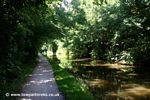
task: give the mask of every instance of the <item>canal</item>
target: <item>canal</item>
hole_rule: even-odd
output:
[[[84,59],[70,60],[68,65],[64,65],[69,67],[67,69],[75,76],[83,81],[87,86],[90,92],[91,91],[92,92],[96,100],[150,100],[150,75],[148,71],[143,69],[142,67],[137,67],[126,65],[119,64],[115,63],[112,64],[98,60],[93,61],[89,58],[86,58]]]

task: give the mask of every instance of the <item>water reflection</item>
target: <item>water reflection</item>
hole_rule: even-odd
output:
[[[88,86],[90,90],[96,98],[96,100],[150,100],[150,76],[144,69],[143,71],[145,72],[138,73],[135,71],[135,67],[131,66],[116,64],[111,64],[104,62],[100,61],[96,61],[92,62],[88,60],[90,59],[85,60],[81,59],[82,60],[72,60],[71,63],[73,67],[70,69],[69,69],[72,73],[78,77],[83,79]]]

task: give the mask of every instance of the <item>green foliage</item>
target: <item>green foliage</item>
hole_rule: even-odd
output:
[[[62,15],[66,16],[64,21],[59,20],[62,26],[63,26],[62,30],[66,37],[63,39],[66,47],[72,52],[73,57],[77,58],[84,57],[92,57],[96,59],[99,59],[113,61],[125,61],[126,63],[139,65],[149,65],[150,57],[149,53],[150,41],[150,37],[149,32],[150,28],[149,24],[150,18],[149,10],[150,12],[149,1],[147,0],[137,0],[139,1],[131,0],[114,0],[110,1],[104,0],[90,0],[92,1],[80,0],[79,1],[73,0],[70,5],[66,5],[67,9],[66,8],[62,11],[63,7],[61,7],[56,11],[60,13],[55,15],[58,15],[56,16]]]
[[[60,90],[61,91],[63,92],[66,99],[69,100],[79,100],[77,99],[84,100],[94,100],[94,97],[92,95],[83,84],[72,75],[65,69],[61,68],[58,64],[56,60],[55,61],[50,59],[51,60],[49,60],[52,65],[54,71],[54,75]]]
[[[32,63],[32,60],[36,59],[37,55],[41,48],[44,43],[48,44],[49,41],[53,41],[55,39],[60,39],[64,42],[64,46],[68,49],[67,50],[68,55],[72,53],[72,57],[76,58],[89,57],[96,59],[119,61],[125,61],[128,63],[139,65],[149,65],[150,57],[150,33],[149,35],[150,27],[150,8],[149,6],[150,2],[147,0],[112,0],[112,2],[105,0],[74,0],[70,3],[67,3],[67,1],[59,2],[59,0],[46,1],[44,0],[1,0],[0,3],[0,40],[0,73],[1,83],[5,84],[10,79],[14,80],[18,77],[18,73],[21,73],[24,68],[22,65],[26,63]],[[54,48],[54,53],[57,48]]]
[[[53,39],[60,36],[60,34],[59,36],[60,31],[56,24],[54,24],[53,19],[54,12],[52,12],[52,7],[48,7],[44,0],[18,0],[20,1],[12,0],[1,0],[0,3],[0,10],[1,8],[0,15],[1,19],[0,20],[0,33],[1,31],[0,38],[1,42],[0,43],[0,73],[1,83],[5,84],[10,80],[14,81],[13,80],[19,77],[19,73],[22,73],[22,69],[26,68],[21,66],[25,65],[24,64],[28,63],[32,63],[37,57],[37,55],[40,49],[43,44],[44,43],[50,39]]]

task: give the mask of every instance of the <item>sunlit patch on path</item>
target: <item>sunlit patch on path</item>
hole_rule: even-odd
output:
[[[23,89],[21,94],[20,92],[21,96],[17,99],[20,100],[64,100],[64,98],[60,92],[59,93],[58,87],[56,83],[53,75],[53,71],[47,60],[42,56],[40,55],[39,63],[35,69],[32,74],[29,75],[29,79],[28,79],[26,84],[24,84]]]

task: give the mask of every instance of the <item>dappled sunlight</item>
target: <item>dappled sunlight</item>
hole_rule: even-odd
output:
[[[34,76],[34,75],[37,76],[35,75],[41,76],[44,74],[31,74]]]
[[[97,63],[89,63],[81,64],[81,66],[89,67],[93,66],[94,67],[105,67],[113,69],[117,69],[122,70],[128,68],[133,68],[135,66],[130,66],[116,63],[112,64],[108,63],[101,63],[95,62]]]
[[[39,68],[43,67],[39,65],[38,68]]]
[[[31,81],[29,82],[36,85],[45,84],[50,82],[54,82],[55,79],[53,78],[51,78],[47,80],[41,80]]]
[[[121,85],[122,90],[118,93],[113,93],[115,92],[109,93],[108,92],[107,96],[113,96],[125,99],[126,100],[149,100],[150,98],[150,88],[146,87],[142,85],[134,84],[124,84],[126,85]]]
[[[44,74],[30,74],[27,76],[42,76]]]
[[[73,93],[76,91],[77,93],[77,91],[81,92],[85,90],[81,88],[83,87],[78,87],[77,89],[76,84],[77,86],[76,82],[72,82],[71,84],[64,84],[60,87],[63,88],[64,88],[66,92]],[[69,89],[70,87],[71,85],[71,89]],[[75,95],[75,94],[74,93],[74,95]]]
[[[86,80],[87,84],[91,87],[101,87],[107,85],[109,85],[109,81],[100,79],[92,79],[90,80]]]
[[[138,86],[134,86],[130,88],[125,89],[125,90],[122,94],[126,96],[149,96],[150,98],[150,88],[144,87],[146,86],[142,86],[138,85],[140,86],[136,85]]]
[[[101,100],[150,100],[150,87],[150,81],[149,74],[145,73],[139,73],[135,72],[135,70],[137,67],[140,71],[139,67],[117,63],[108,63],[101,60],[96,60],[92,61],[84,59],[72,61],[72,67],[71,72],[75,75],[76,75],[80,78],[85,81],[85,82],[88,86],[91,92],[93,92],[93,95],[97,98]]]
[[[29,83],[27,83],[23,86],[26,87],[24,86],[35,85],[40,85],[50,83],[51,82],[52,83],[56,80],[53,78],[52,78],[45,80],[41,80],[29,81]]]
[[[60,76],[56,76],[56,80],[63,80],[64,78]]]
[[[42,71],[42,69],[37,69],[38,71]]]
[[[25,86],[32,85],[28,83],[23,86]]]
[[[43,73],[48,72],[52,72],[52,70],[42,70],[42,72],[45,72]]]
[[[134,73],[130,73],[126,75],[130,76],[138,76],[140,74]]]
[[[73,78],[73,76],[66,76],[62,77],[60,76],[56,76],[57,81],[58,80],[62,80],[66,79]]]
[[[30,74],[31,78],[30,76],[26,84],[24,84],[22,94],[21,92],[21,96],[19,96],[19,100],[63,100],[64,97],[63,96],[60,92],[56,83],[55,78],[54,78],[52,69],[48,62],[46,64],[45,62],[47,61],[43,61],[38,64],[41,66],[37,66],[33,72],[34,73]]]
[[[98,67],[105,67],[119,69],[128,68],[132,68],[135,66],[128,65],[117,63],[108,63],[101,60],[93,60],[90,58],[81,58],[83,59],[78,59],[68,60],[74,62],[75,63],[82,62],[80,63],[81,65],[82,66],[89,67],[93,66]]]
[[[90,61],[92,59],[90,58],[81,58],[83,59],[78,59],[68,60],[71,61]]]
[[[32,74],[27,75],[30,76],[32,76]]]

